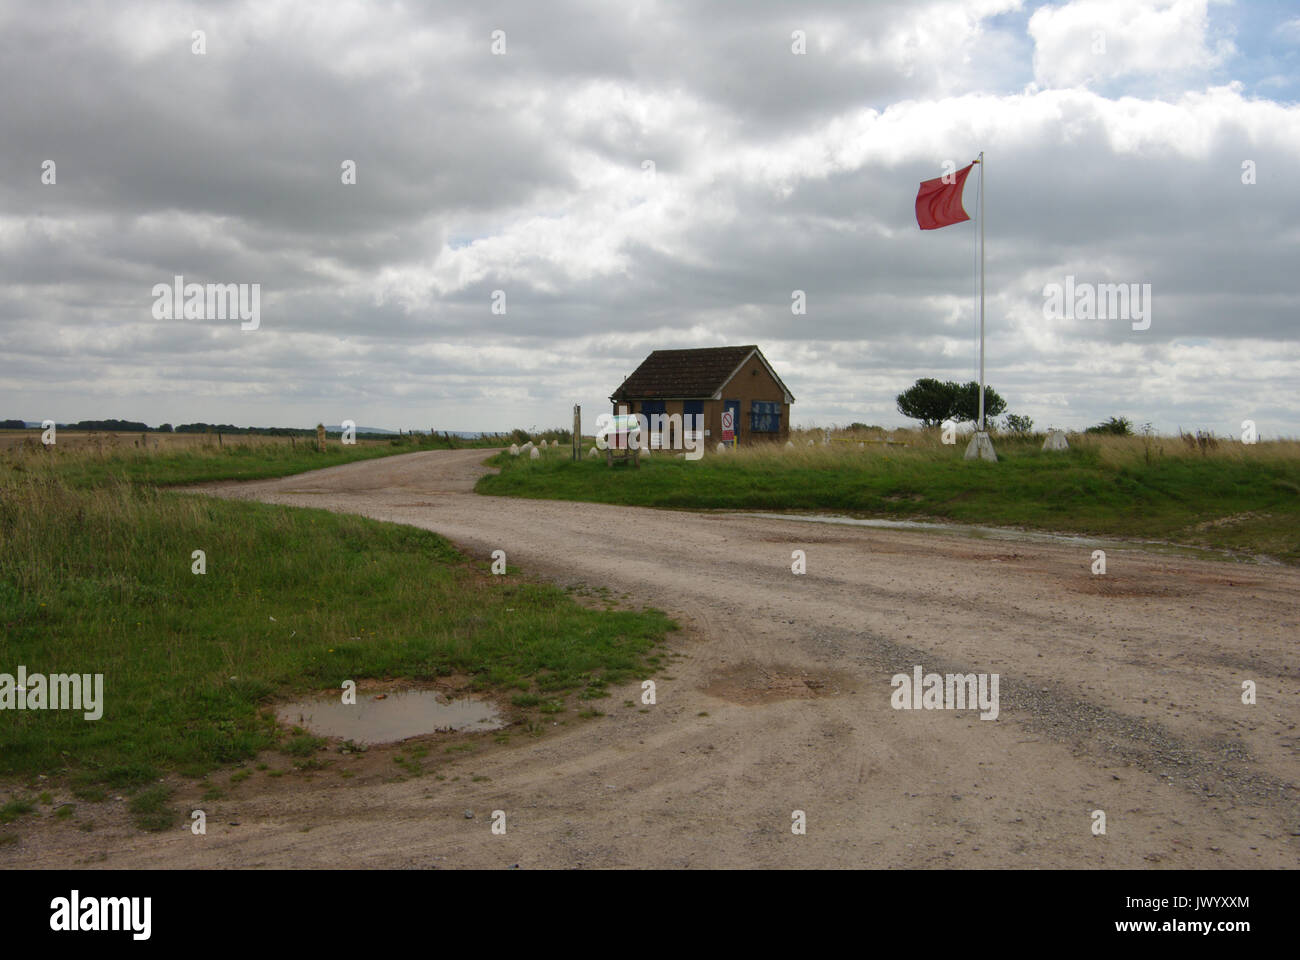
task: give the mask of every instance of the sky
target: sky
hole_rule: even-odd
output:
[[[0,3],[0,418],[304,426],[345,421],[393,429],[500,430],[567,426],[578,403],[589,428],[612,392],[651,350],[757,343],[794,395],[793,425],[905,424],[894,397],[920,377],[977,378],[977,220],[921,232],[913,210],[918,184],[986,153],[986,381],[1038,427],[1081,428],[1115,415],[1168,433],[1183,427],[1237,436],[1248,418],[1262,436],[1300,436],[1300,178],[1300,3],[1192,0],[809,0],[562,2],[52,2]],[[258,321],[160,310],[158,288],[177,276],[198,284],[257,285]],[[1150,293],[1147,319],[1048,309],[1048,289],[1122,283]],[[966,180],[965,209],[975,217],[980,168]]]

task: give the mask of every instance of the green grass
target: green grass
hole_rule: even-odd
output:
[[[1072,533],[1160,540],[1261,554],[1300,564],[1300,445],[1286,441],[1249,447],[1233,443],[1210,455],[1184,450],[1175,438],[1071,438],[1072,448],[1062,455],[1040,451],[1041,439],[994,438],[1000,463],[964,462],[962,446],[944,447],[919,432],[911,435],[914,446],[856,448],[857,444],[749,450],[736,454],[711,454],[693,462],[662,454],[643,459],[640,469],[610,468],[601,460],[547,456],[534,460],[501,454],[491,460],[502,472],[481,478],[475,489],[482,494],[575,500],[668,508],[820,512],[897,519],[931,519]]]
[[[179,811],[169,805],[172,790],[164,785],[156,785],[137,793],[128,804],[129,811],[136,826],[145,831],[158,832],[168,829],[177,823],[180,817]]]
[[[399,754],[393,757],[393,762],[412,776],[422,776],[423,770],[417,760],[408,758]]]
[[[35,803],[29,800],[15,799],[0,806],[0,823],[12,822],[22,816],[35,810]]]
[[[286,742],[283,748],[288,755],[298,757],[309,757],[325,747],[327,742],[324,738],[317,737],[304,733],[295,731],[293,736]]]
[[[319,452],[313,449],[314,441],[300,439],[292,446],[287,439],[230,438],[221,447],[214,443],[146,450],[123,446],[100,453],[88,445],[58,445],[32,453],[13,448],[0,461],[0,480],[17,475],[54,476],[77,488],[94,488],[114,480],[158,486],[169,486],[221,481],[269,479],[360,461],[425,450],[499,445],[499,441],[419,436],[403,437],[384,442],[369,442],[345,445],[333,439]]]
[[[558,588],[489,575],[486,563],[468,562],[442,537],[423,530],[321,511],[215,499],[100,478],[87,488],[81,475],[70,485],[46,470],[0,476],[0,627],[4,635],[2,673],[23,665],[32,673],[74,672],[104,675],[104,717],[90,722],[74,711],[5,711],[0,775],[30,777],[38,773],[66,776],[80,800],[103,800],[106,790],[135,792],[170,770],[194,777],[250,759],[283,736],[264,707],[312,690],[339,689],[345,679],[468,676],[478,689],[576,691],[646,673],[645,656],[674,625],[659,612],[595,611],[580,606]],[[312,738],[298,737],[286,746],[304,770],[318,768]],[[207,575],[191,574],[191,552],[206,550]]]

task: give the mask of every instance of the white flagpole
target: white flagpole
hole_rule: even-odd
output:
[[[979,322],[980,344],[980,385],[979,408],[979,432],[986,432],[985,411],[984,316],[984,288],[985,284],[984,255],[984,223],[985,217],[984,194],[984,153],[982,150],[977,161],[981,165],[979,193],[980,260],[980,299]]]
[[[984,152],[981,151],[977,160],[972,162],[980,165],[979,206],[979,357],[979,396],[978,427],[966,450],[965,459],[981,459],[997,463],[997,457],[987,432],[985,401],[985,346],[984,342],[985,314],[985,237],[984,222],[985,218],[984,203]]]

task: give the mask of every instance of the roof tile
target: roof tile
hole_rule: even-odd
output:
[[[751,352],[757,349],[756,345],[707,348],[653,351],[610,397],[614,400],[644,398],[709,398],[720,388]]]

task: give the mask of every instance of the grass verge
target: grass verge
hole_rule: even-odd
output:
[[[996,437],[999,464],[963,461],[963,446],[945,446],[923,431],[898,431],[909,446],[843,444],[755,448],[688,461],[666,453],[654,453],[636,470],[595,459],[572,462],[563,451],[549,452],[537,460],[500,454],[492,461],[502,472],[482,478],[475,489],[482,494],[575,500],[670,508],[825,512],[900,519],[934,519],[1092,535],[1159,540],[1238,551],[1300,564],[1300,444],[1289,441],[1254,445],[1228,444],[1214,454],[1188,450],[1174,438],[1073,438],[1066,453],[1043,453],[1040,438]]]
[[[517,691],[582,691],[642,675],[650,650],[674,625],[659,612],[597,611],[580,605],[558,588],[488,574],[486,564],[470,563],[440,536],[414,528],[321,511],[206,498],[107,479],[90,487],[28,472],[0,480],[0,622],[5,638],[0,672],[104,674],[104,716],[91,722],[71,710],[4,710],[0,775],[33,778],[39,773],[67,777],[79,798],[102,801],[106,788],[139,790],[170,770],[193,776],[248,758],[278,742],[280,733],[260,707],[277,698],[339,686],[347,679],[468,675],[478,687]],[[164,821],[165,792],[153,791],[132,812],[152,830]],[[194,550],[206,554],[206,574],[192,573]]]
[[[210,442],[165,447],[154,450],[124,446],[94,446],[84,438],[73,438],[47,448],[36,444],[10,447],[0,459],[0,480],[6,477],[56,478],[73,487],[91,489],[115,480],[158,486],[170,486],[220,481],[270,479],[354,462],[424,450],[490,446],[499,442],[417,435],[382,441],[364,441],[346,445],[330,440],[321,450],[314,449],[314,441],[254,436],[229,440],[220,445]]]

